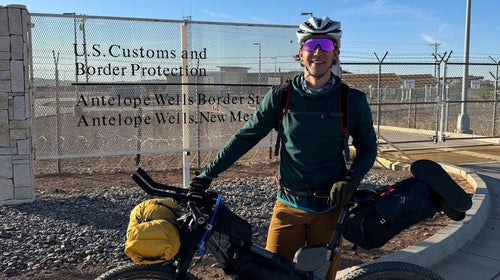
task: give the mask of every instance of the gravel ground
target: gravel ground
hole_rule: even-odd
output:
[[[37,189],[37,199],[33,203],[0,206],[0,278],[35,274],[41,271],[60,271],[77,268],[86,271],[100,267],[109,268],[124,263],[129,263],[130,259],[123,253],[125,234],[130,210],[138,203],[150,197],[142,192],[138,187],[125,187],[118,185],[111,187],[66,188],[52,187]],[[226,203],[233,211],[247,219],[254,227],[256,241],[265,240],[269,219],[271,215],[275,192],[275,187],[271,177],[250,177],[241,179],[228,179],[216,181],[212,184],[213,189],[221,192]],[[363,182],[366,187],[391,184],[402,178],[398,178],[377,174],[369,174]]]

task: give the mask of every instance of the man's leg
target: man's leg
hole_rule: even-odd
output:
[[[340,213],[340,209],[334,209],[327,213],[316,215],[316,218],[308,224],[307,237],[307,244],[316,244],[320,243],[327,244],[330,240],[335,227],[337,222],[338,217]],[[337,272],[340,259],[341,251],[342,237],[340,237],[340,244],[337,253],[334,257],[330,265],[326,279],[334,280]]]
[[[277,254],[289,260],[293,260],[296,251],[305,244],[305,234],[306,234],[304,218],[308,216],[309,213],[289,206],[278,200],[276,200],[268,232],[266,247],[267,250]]]

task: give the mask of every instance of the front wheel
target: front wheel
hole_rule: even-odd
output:
[[[342,278],[340,280],[402,280],[406,279],[417,280],[446,280],[431,270],[414,264],[402,262],[391,261],[389,262],[377,262],[365,265],[352,271]]]
[[[167,280],[174,279],[175,273],[175,267],[171,265],[167,264],[144,265],[136,264],[132,263],[127,265],[115,268],[99,276],[96,280],[131,280],[150,279]],[[199,279],[190,273],[189,272],[184,279],[189,280]]]

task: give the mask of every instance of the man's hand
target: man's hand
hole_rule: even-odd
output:
[[[359,182],[352,178],[347,176],[344,180],[334,183],[331,189],[330,193],[330,197],[329,201],[330,205],[334,205],[339,208],[343,208],[351,199],[354,193],[357,189],[359,185]]]
[[[208,189],[212,181],[212,180],[202,175],[197,175],[199,176],[194,177],[190,183],[190,187],[193,188],[205,190]]]

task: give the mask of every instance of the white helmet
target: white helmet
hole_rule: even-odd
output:
[[[340,21],[333,21],[327,17],[320,18],[310,17],[306,22],[300,24],[299,28],[296,33],[299,45],[306,39],[315,35],[323,35],[330,38],[334,39],[337,47],[340,48],[340,39],[342,34]]]

